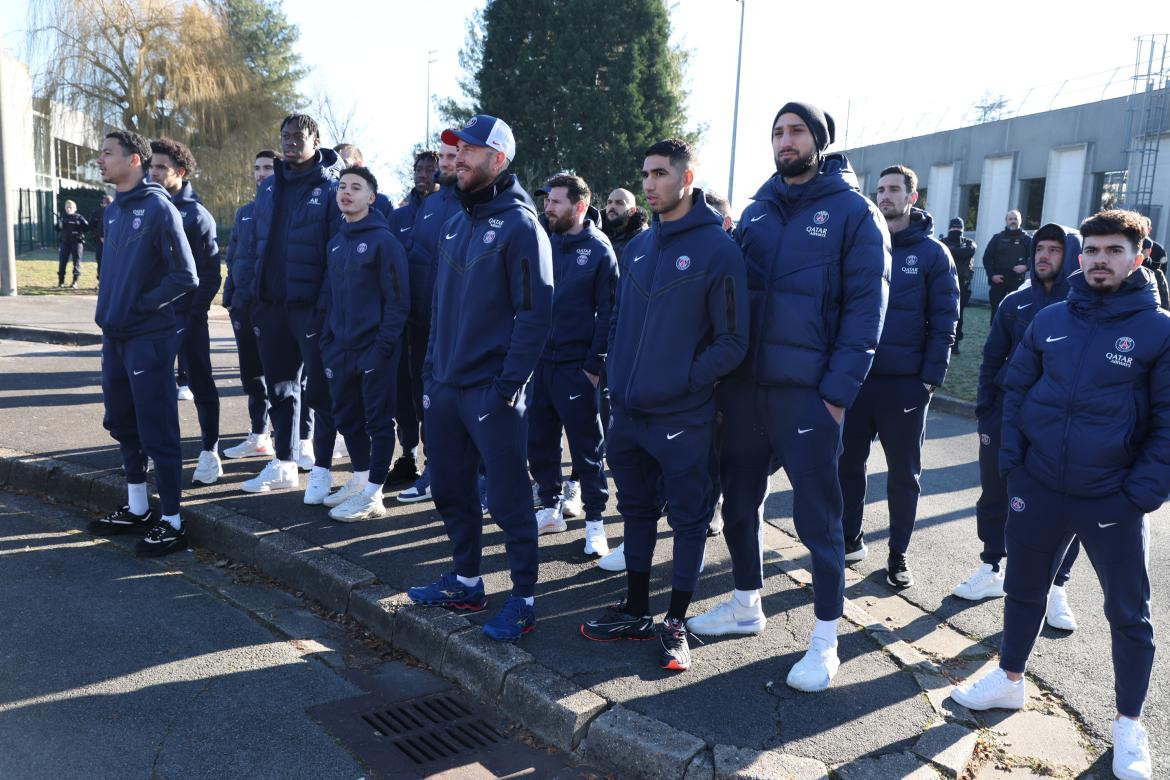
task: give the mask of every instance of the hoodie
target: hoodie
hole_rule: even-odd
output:
[[[163,186],[145,179],[131,190],[117,193],[113,203],[106,209],[104,230],[103,279],[99,290],[95,320],[107,338],[126,339],[177,330],[179,326],[173,303],[182,296],[196,290],[198,283],[194,259],[183,228],[182,218]]]
[[[1120,492],[1145,514],[1159,509],[1170,491],[1170,314],[1159,309],[1154,282],[1146,269],[1138,267],[1113,294],[1093,290],[1080,272],[1069,278],[1069,298],[1038,312],[1010,360],[1004,383],[1003,424],[999,466],[1004,475],[1023,466],[1032,477],[1052,489],[1077,497],[1098,498]]]
[[[1029,284],[1005,297],[996,311],[983,350],[983,360],[980,367],[975,416],[982,418],[990,414],[1000,414],[1003,384],[1010,358],[1036,314],[1049,305],[1065,300],[1068,293],[1068,276],[1077,271],[1081,245],[1080,234],[1073,229],[1051,223],[1040,229],[1058,228],[1065,233],[1065,246],[1061,269],[1056,276],[1051,291],[1047,291],[1035,272],[1034,264],[1035,246],[1029,259]]]
[[[406,246],[410,268],[412,320],[429,324],[438,257],[439,246],[444,240],[446,223],[462,208],[454,185],[444,186],[436,193],[424,200],[416,214],[412,230],[406,234]]]
[[[341,220],[335,199],[337,181],[341,167],[338,155],[332,149],[318,149],[315,164],[305,171],[293,171],[281,158],[275,161],[275,174],[262,184],[254,207],[255,233],[248,246],[242,248],[245,257],[255,258],[255,270],[252,282],[253,299],[267,302],[316,305],[325,271],[325,255],[327,243],[340,227]]]
[[[224,284],[223,302],[225,307],[248,308],[252,301],[253,279],[256,263],[254,257],[245,256],[244,252],[246,248],[255,246],[255,200],[242,206],[236,211],[232,233],[225,255],[228,274]],[[261,181],[257,186],[257,194],[265,183]]]
[[[891,268],[890,238],[883,215],[859,191],[856,178],[844,154],[826,154],[816,177],[803,184],[788,184],[777,172],[762,186],[742,215],[734,233],[746,260],[752,339],[746,359],[734,376],[762,385],[800,386],[815,389],[824,400],[841,407],[851,406],[870,367],[881,333],[888,299]]]
[[[186,296],[175,303],[178,310],[208,310],[219,289],[221,281],[220,252],[217,242],[216,224],[189,182],[184,182],[181,188],[171,199],[182,217],[184,230],[195,262],[199,283],[197,290],[190,296]]]
[[[503,401],[513,404],[535,368],[549,332],[552,301],[552,269],[550,244],[544,230],[539,226],[534,205],[513,174],[503,174],[485,189],[470,193],[458,193],[461,206],[445,225],[438,246],[438,261],[432,303],[432,320],[423,372],[424,388],[433,381],[461,388],[481,387],[491,384]]]
[[[744,305],[746,286],[742,253],[722,228],[722,217],[705,203],[703,192],[694,188],[690,212],[678,220],[663,223],[656,214],[650,229],[634,237],[627,246],[612,317],[606,365],[613,406],[630,414],[710,417],[715,383],[738,366],[748,346],[748,313]]]
[[[909,226],[891,236],[892,252],[890,291],[883,327],[872,365],[871,376],[914,376],[924,383],[937,387],[944,383],[959,313],[959,288],[956,268],[946,247],[932,236],[933,220],[928,212],[915,208],[911,210]]]
[[[391,233],[386,219],[380,211],[372,208],[366,217],[356,222],[343,222],[339,233],[331,239],[328,249],[327,273],[322,285],[320,306],[324,323],[320,340],[323,355],[334,355],[344,350],[359,353],[359,366],[367,369],[394,356],[409,314],[409,280],[405,251]]]
[[[610,322],[617,281],[617,261],[608,239],[590,220],[586,219],[584,229],[576,234],[554,234],[550,236],[554,279],[551,328],[541,359],[549,362],[578,364],[584,370],[595,375],[599,375],[606,359]]]

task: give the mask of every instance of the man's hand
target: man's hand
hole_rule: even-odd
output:
[[[834,420],[838,425],[842,424],[844,413],[844,408],[832,404],[826,400],[822,399],[826,408]]]
[[[1021,264],[1019,264],[1012,267],[1013,272],[1018,274],[1022,274],[1026,272],[1028,266]]]
[[[991,276],[991,284],[999,284],[1003,283],[1004,279],[1003,275],[997,274]]]
[[[583,371],[583,372],[589,380],[592,385],[596,390],[599,384],[599,375],[593,374],[587,371]]]

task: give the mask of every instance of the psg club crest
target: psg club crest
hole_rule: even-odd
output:
[[[1022,512],[1025,508],[1025,504],[1024,500],[1018,497],[1012,497],[1010,503],[1011,510],[1017,512]]]
[[[1118,338],[1115,344],[1116,349],[1120,352],[1128,352],[1132,351],[1135,345],[1134,339],[1126,336]]]
[[[324,373],[327,379],[333,379],[334,375],[331,368],[324,368]]]
[[[910,255],[906,257],[906,264],[909,266],[916,266],[918,259],[915,255]]]
[[[424,409],[429,409],[431,404],[430,400],[429,395],[425,394],[422,397],[422,405]]]
[[[829,220],[829,212],[825,210],[821,210],[816,213],[813,218],[814,223],[818,225],[822,225]]]
[[[133,229],[140,229],[142,222],[141,218],[135,217],[131,224]]]
[[[492,243],[496,236],[496,232],[493,230],[489,230],[484,233],[483,238],[483,243],[488,244]]]
[[[687,270],[691,265],[691,260],[688,256],[684,255],[677,258],[675,264],[676,268],[681,271]]]
[[[588,256],[583,254],[578,254],[576,261],[579,266],[585,266],[588,262]]]
[[[985,446],[989,446],[991,442],[989,434],[984,433],[980,434],[980,438],[981,444]]]
[[[312,191],[311,196],[315,198],[320,196],[321,194],[321,188],[317,187]]]
[[[367,243],[363,242],[357,246],[356,250],[359,254],[367,252],[368,247]]]

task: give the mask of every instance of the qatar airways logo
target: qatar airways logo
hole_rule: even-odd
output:
[[[823,225],[828,221],[830,216],[828,211],[824,210],[820,210],[814,214],[813,219],[814,225],[806,226],[806,232],[811,236],[821,238],[827,238],[828,230]]]
[[[911,275],[917,275],[919,271],[918,266],[918,259],[916,255],[910,254],[905,259],[905,265],[900,269],[904,274]]]

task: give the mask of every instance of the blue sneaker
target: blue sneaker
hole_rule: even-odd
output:
[[[409,588],[406,594],[413,602],[420,605],[444,607],[450,609],[472,612],[480,612],[488,606],[482,581],[471,587],[462,584],[453,572],[442,575],[438,581],[429,585]]]
[[[485,635],[498,641],[517,641],[524,635],[534,630],[536,626],[535,613],[534,607],[527,604],[523,597],[511,596],[507,600],[499,613],[486,624],[483,629]]]
[[[487,488],[488,488],[486,475],[482,473],[478,475],[477,486],[481,508],[483,514],[488,514],[489,510],[487,502]]]
[[[429,469],[424,468],[424,471],[411,487],[399,492],[396,497],[398,501],[408,503],[423,501],[431,498],[431,485]]]

